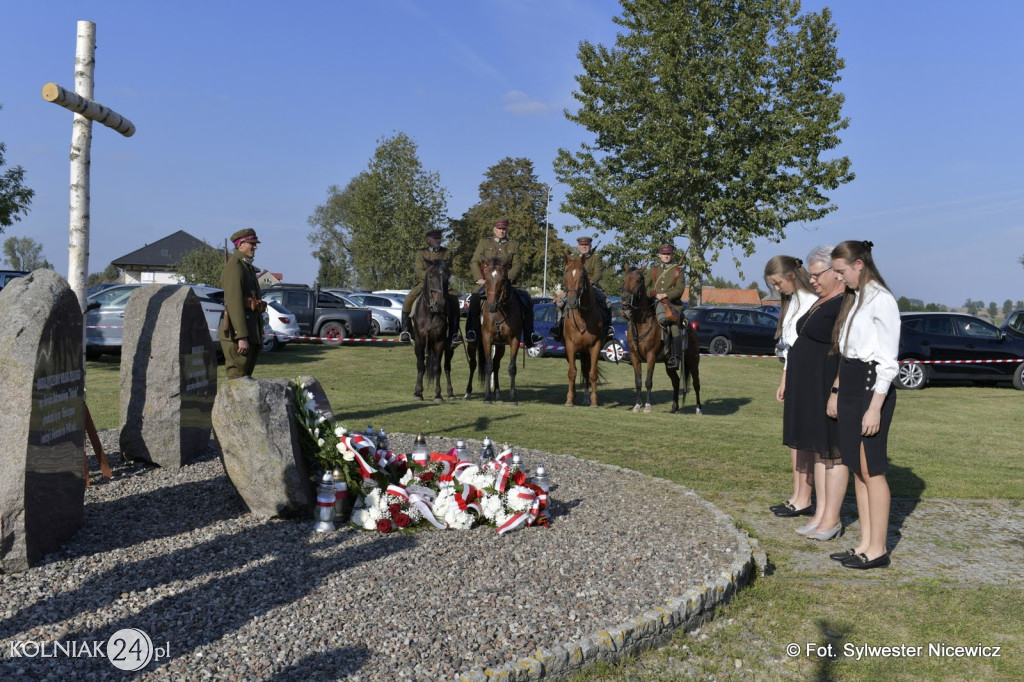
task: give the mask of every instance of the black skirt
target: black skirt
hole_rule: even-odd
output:
[[[888,467],[887,450],[887,438],[895,407],[896,389],[891,385],[882,406],[879,432],[867,438],[861,435],[862,418],[869,406],[874,395],[873,389],[876,379],[876,368],[874,363],[868,363],[858,360],[848,360],[844,358],[839,363],[840,390],[837,407],[841,456],[843,463],[852,471],[864,475],[860,466],[860,451],[863,444],[868,471],[867,475],[872,476],[885,473]]]

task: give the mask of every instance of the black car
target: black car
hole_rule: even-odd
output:
[[[688,322],[696,329],[701,349],[716,355],[725,355],[732,352],[775,355],[776,342],[775,335],[778,324],[778,315],[752,308],[712,306],[699,306],[686,311]]]
[[[1024,339],[1024,309],[1012,311],[1001,327],[1002,331],[1007,334],[1019,338]]]
[[[0,289],[2,289],[10,280],[28,275],[29,273],[25,271],[15,270],[0,270]]]
[[[900,365],[896,386],[906,389],[919,389],[930,383],[945,381],[1010,382],[1019,390],[1024,390],[1024,338],[1006,333],[993,325],[975,316],[952,312],[915,312],[901,314],[902,325],[899,355]],[[905,360],[937,361],[934,365],[901,361]],[[942,361],[973,361],[965,363],[941,362]],[[994,360],[1002,362],[976,362]]]

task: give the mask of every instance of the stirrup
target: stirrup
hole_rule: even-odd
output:
[[[679,366],[679,360],[673,356],[669,355],[666,359],[666,367],[671,368],[677,369]]]
[[[477,340],[477,336],[475,330],[467,330],[465,335],[465,339],[467,343],[475,343]]]
[[[457,332],[452,335],[450,343],[451,346],[456,346],[462,343],[463,341],[462,335]]]
[[[531,346],[535,346],[542,343],[544,339],[543,336],[535,332],[531,333]]]
[[[399,342],[406,343],[411,343],[412,339],[411,334],[407,331],[402,330],[399,336]]]

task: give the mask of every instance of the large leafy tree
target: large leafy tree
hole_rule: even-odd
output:
[[[344,189],[330,187],[327,203],[317,208],[309,220],[313,230],[309,236],[321,265],[321,278],[337,280],[352,267],[360,285],[371,288],[408,287],[414,283],[414,251],[425,243],[425,233],[428,228],[448,229],[447,208],[447,191],[442,187],[439,174],[425,171],[417,155],[417,145],[404,133],[398,132],[393,137],[381,139],[367,169],[352,179]]]
[[[27,237],[10,237],[4,241],[3,246],[6,262],[15,270],[31,271],[42,268],[49,269],[53,267],[42,255],[42,245]]]
[[[22,214],[27,214],[35,191],[24,186],[24,169],[19,165],[0,173],[0,233],[3,233],[5,227],[9,227],[16,221],[20,221]],[[4,143],[0,141],[0,170],[5,166],[4,154],[7,148]]]
[[[223,267],[226,261],[224,253],[220,250],[208,245],[182,254],[179,260],[175,265],[175,271],[184,283],[199,284],[205,284],[216,287],[220,286]]]
[[[113,282],[120,281],[121,273],[120,269],[111,263],[101,272],[97,273],[90,273],[87,279],[87,286],[92,286],[99,283]]]
[[[559,259],[567,248],[546,220],[548,186],[538,181],[532,161],[527,158],[506,157],[487,170],[479,187],[479,201],[467,210],[462,219],[452,222],[453,244],[456,252],[454,270],[459,277],[474,283],[479,277],[471,260],[479,239],[493,236],[492,227],[496,220],[509,220],[509,238],[519,242],[519,256],[522,260],[520,285],[540,286],[543,280],[545,256],[545,229],[547,229],[548,267],[549,286],[553,281],[551,277],[560,275]]]
[[[579,109],[565,115],[594,134],[594,140],[573,151],[560,149],[555,162],[556,176],[570,188],[561,208],[576,217],[585,228],[617,232],[616,259],[622,262],[649,258],[659,241],[688,241],[683,254],[692,298],[699,296],[699,284],[724,248],[735,247],[752,256],[756,238],[782,239],[789,223],[818,220],[836,208],[824,193],[854,179],[847,157],[827,158],[840,141],[838,133],[849,124],[841,113],[844,96],[833,90],[843,65],[834,45],[837,33],[828,10],[800,15],[798,0],[620,0],[623,12],[612,20],[622,28],[613,47],[581,42],[578,54],[584,72],[577,76]]]

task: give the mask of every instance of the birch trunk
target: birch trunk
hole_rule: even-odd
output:
[[[86,303],[86,289],[89,249],[89,222],[91,143],[92,132],[90,119],[75,112],[70,153],[70,207],[68,283],[75,293],[84,314]],[[80,20],[77,25],[77,38],[75,64],[75,93],[89,99],[93,99],[93,79],[95,63],[95,23]]]

